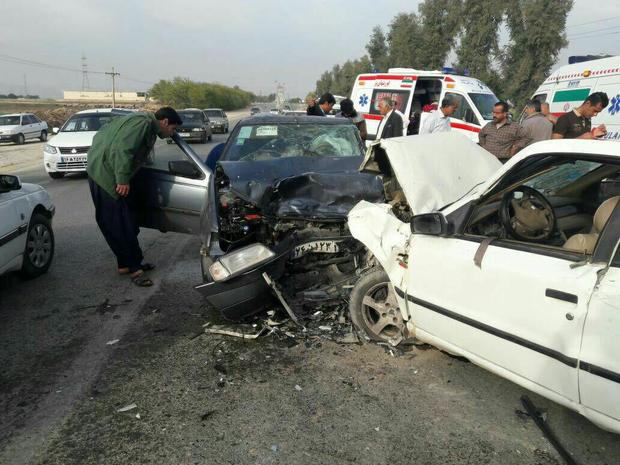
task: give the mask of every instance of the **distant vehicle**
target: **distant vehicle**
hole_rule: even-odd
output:
[[[550,111],[554,116],[560,116],[578,106],[592,93],[601,91],[607,93],[611,103],[600,113],[592,119],[592,128],[604,123],[607,129],[604,139],[620,140],[620,56],[611,57],[581,62],[560,67],[547,78],[534,93],[532,98],[540,101],[549,103]]]
[[[497,98],[489,87],[479,80],[471,77],[456,74],[456,70],[447,67],[440,71],[426,71],[407,68],[390,68],[387,73],[377,74],[362,74],[356,77],[351,96],[356,110],[365,118],[368,132],[367,140],[374,140],[382,117],[377,106],[383,97],[390,97],[395,103],[396,109],[405,115],[405,134],[417,134],[421,124],[430,113],[433,104],[439,104],[444,97],[449,96],[459,101],[459,108],[450,119],[451,128],[466,135],[477,143],[479,130],[492,119],[492,110]]]
[[[277,115],[279,114],[279,110],[277,108],[274,108],[270,109],[269,113],[272,114]]]
[[[289,111],[283,111],[283,115],[288,116],[306,116],[307,114],[308,113],[304,110],[293,110]]]
[[[258,107],[252,107],[250,111],[250,113],[252,116],[261,112],[261,109]]]
[[[178,127],[176,132],[178,133],[180,137],[188,141],[197,141],[201,143],[205,143],[212,140],[212,130],[210,124],[210,120],[203,110],[197,109],[186,109],[184,110],[179,110],[178,113],[183,122],[181,126]],[[170,138],[167,143],[173,143]]]
[[[228,118],[225,112],[221,109],[213,108],[203,110],[210,120],[210,124],[212,131],[217,131],[221,133],[228,133],[229,129],[229,125]]]
[[[347,98],[348,97],[338,95],[334,95],[336,102],[332,109],[330,113],[331,115],[335,115],[341,112],[340,103],[341,101]]]
[[[42,121],[35,115],[31,113],[23,113],[21,114],[9,114],[0,116],[0,142],[6,142],[11,141],[19,145],[24,144],[27,139],[38,139],[43,142],[47,140],[48,132],[48,126],[46,122]]]
[[[103,108],[101,109],[91,109],[78,112],[73,115],[65,122],[61,128],[53,128],[53,133],[57,135],[45,145],[43,151],[43,162],[45,170],[52,179],[58,179],[71,172],[85,172],[87,164],[87,153],[91,146],[94,137],[98,130],[116,117],[130,114],[133,110]]]
[[[48,192],[39,185],[31,184],[21,184],[19,177],[0,174],[0,275],[13,271],[20,271],[24,277],[32,278],[44,273],[48,270],[51,264],[54,252],[54,237],[51,224],[55,209]]]

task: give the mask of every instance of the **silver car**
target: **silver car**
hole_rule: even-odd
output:
[[[228,133],[229,131],[229,125],[228,118],[226,114],[222,109],[215,108],[203,109],[203,112],[209,117],[210,123],[211,128],[213,132]]]

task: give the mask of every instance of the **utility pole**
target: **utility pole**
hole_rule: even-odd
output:
[[[26,74],[23,75],[24,83],[24,98],[27,98],[29,94],[28,95],[28,90]]]
[[[83,53],[81,58],[82,64],[82,92],[83,94],[85,90],[89,88],[89,82],[87,64],[86,57]]]
[[[113,66],[112,68],[112,72],[107,72],[104,74],[109,75],[112,77],[112,96],[113,108],[115,108],[115,77],[120,75],[120,73],[115,72],[115,70]]]

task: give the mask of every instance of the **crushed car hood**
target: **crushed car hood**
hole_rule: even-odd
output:
[[[328,158],[292,157],[256,162],[222,161],[218,164],[230,181],[230,187],[239,197],[256,205],[267,215],[281,217],[326,218],[344,218],[355,204],[363,199],[372,202],[384,202],[383,183],[375,174],[361,173],[357,170],[362,157],[336,157]]]
[[[476,186],[484,182],[502,166],[496,157],[463,135],[455,132],[444,132],[434,134],[383,139],[373,142],[368,149],[360,170],[367,173],[381,173],[385,175],[395,175],[414,214],[426,213],[439,210],[461,198]]]

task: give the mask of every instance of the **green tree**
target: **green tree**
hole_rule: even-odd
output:
[[[553,65],[556,61],[560,50],[567,45],[565,34],[566,17],[572,8],[573,0],[555,0],[551,2],[547,0],[507,0],[507,23],[510,33],[510,41],[504,52],[502,62],[502,69],[506,84],[505,91],[512,101],[520,108],[536,89],[548,76]]]
[[[416,13],[399,13],[394,18],[390,24],[387,36],[389,55],[389,67],[415,67],[419,57],[419,45],[422,41],[421,36],[422,31]]]
[[[449,53],[454,46],[456,37],[461,26],[461,17],[463,4],[462,0],[426,0],[419,7],[419,21],[421,25],[421,43],[418,49],[419,61],[416,65],[423,69],[440,69],[445,65]]]
[[[367,49],[369,59],[372,65],[373,69],[383,72],[387,71],[389,64],[389,54],[385,34],[380,26],[375,26],[372,31],[369,42],[366,46],[366,51]]]
[[[496,66],[501,57],[498,41],[498,33],[499,27],[503,20],[505,9],[505,2],[499,2],[495,0],[464,0],[462,12],[462,21],[463,33],[461,37],[460,44],[456,52],[458,62],[458,66],[469,70],[471,75],[481,80],[501,94],[503,89],[502,80]]]

